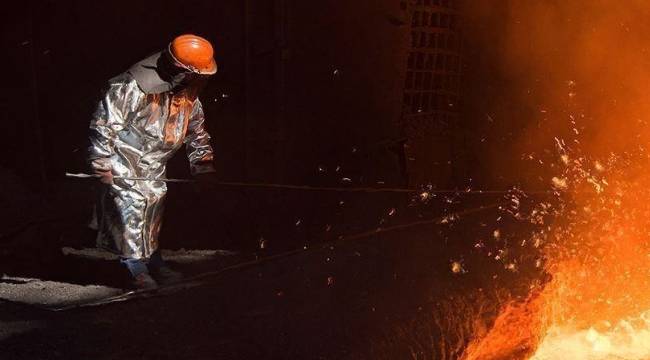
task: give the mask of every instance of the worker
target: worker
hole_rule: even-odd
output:
[[[165,177],[166,163],[179,148],[185,144],[192,174],[202,180],[214,175],[213,154],[209,135],[205,128],[203,109],[198,94],[210,76],[218,72],[211,43],[200,36],[186,34],[177,37],[163,50],[135,64],[127,71],[109,80],[108,85],[90,123],[90,143],[88,160],[92,171],[97,175],[101,183],[93,224],[97,231],[97,246],[117,253],[132,277],[133,286],[138,289],[156,288],[158,284],[181,280],[182,275],[167,266],[160,253],[158,240],[162,222],[164,201],[167,190],[166,182],[153,180],[127,180],[122,177],[157,179]]]

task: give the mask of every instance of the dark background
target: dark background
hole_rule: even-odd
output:
[[[383,9],[370,3],[350,5],[334,1],[321,3],[318,7],[298,1],[219,1],[137,2],[116,1],[99,4],[76,1],[31,1],[13,11],[2,34],[7,73],[2,99],[3,130],[16,141],[2,143],[4,150],[28,155],[34,162],[28,167],[20,157],[3,157],[2,166],[14,169],[33,181],[41,177],[40,163],[44,164],[44,175],[49,182],[78,163],[74,153],[82,149],[89,119],[105,80],[125,70],[133,63],[162,48],[179,33],[201,34],[214,42],[219,71],[201,97],[210,121],[220,174],[229,179],[308,181],[317,170],[317,163],[336,158],[331,153],[345,152],[354,146],[360,149],[397,135],[390,123],[399,112],[396,102],[400,87],[400,54],[396,54],[403,31],[389,22],[387,15],[392,9]]]
[[[36,207],[65,218],[80,225],[88,219],[93,196],[92,182],[65,179],[64,172],[83,172],[88,123],[105,81],[127,69],[131,64],[166,46],[177,34],[196,33],[213,41],[219,70],[201,96],[212,137],[219,179],[227,181],[333,186],[416,187],[425,184],[448,189],[478,186],[486,171],[472,154],[483,150],[470,144],[482,137],[471,130],[486,119],[463,100],[461,89],[450,92],[456,107],[437,112],[407,97],[405,86],[407,72],[424,69],[412,56],[420,45],[414,38],[418,27],[460,38],[459,2],[443,0],[322,1],[317,4],[298,0],[222,1],[115,1],[98,3],[82,1],[25,1],[5,13],[2,35],[4,82],[0,96],[0,130],[5,136],[0,145],[4,189],[3,198],[12,223],[24,221],[14,213],[27,202],[22,198],[32,196]],[[305,192],[222,187],[199,195],[188,185],[170,185],[163,242],[167,247],[221,247],[238,249],[256,247],[260,238],[273,238],[272,245],[290,249],[317,238],[327,238],[375,227],[388,210],[408,202],[408,196]],[[454,17],[451,25],[435,24],[413,18],[422,8]],[[190,177],[183,150],[168,165],[168,177]],[[462,56],[463,50],[450,41],[429,52]],[[467,82],[459,83],[462,68],[457,61],[453,72],[454,88],[467,88]],[[482,98],[481,88],[467,93]],[[417,120],[424,107],[424,118]]]

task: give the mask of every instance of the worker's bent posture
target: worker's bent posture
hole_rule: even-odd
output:
[[[197,95],[208,77],[217,71],[211,43],[196,35],[182,35],[173,40],[166,49],[141,61],[122,74],[110,80],[91,122],[89,161],[94,172],[99,175],[102,183],[95,217],[98,234],[98,246],[117,252],[133,277],[135,288],[156,288],[158,282],[178,280],[181,275],[166,267],[158,249],[158,237],[161,226],[164,199],[167,189],[163,181],[135,181],[122,179],[118,177],[164,178],[166,170],[166,162],[185,143],[193,176],[214,173],[213,156],[209,135],[204,128],[204,113]]]

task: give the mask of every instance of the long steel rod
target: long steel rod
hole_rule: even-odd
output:
[[[423,189],[391,188],[355,187],[318,187],[303,185],[271,184],[267,183],[223,182],[214,181],[209,183],[221,186],[240,187],[263,188],[316,191],[355,192],[360,192],[377,193],[381,192],[404,193],[450,194],[472,194],[476,195],[501,194],[507,194],[511,190],[465,190],[443,189],[421,190]],[[194,183],[198,181],[191,179],[157,178],[129,177],[121,177],[115,176],[116,179],[139,181],[158,181],[174,183]],[[66,173],[67,177],[87,179],[99,178],[99,175],[80,173],[75,174],[71,173]],[[554,194],[554,191],[525,191],[526,194]]]

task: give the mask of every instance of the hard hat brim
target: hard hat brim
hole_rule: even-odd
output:
[[[211,58],[210,66],[206,69],[198,69],[197,73],[203,75],[213,75],[217,72],[218,68],[218,67],[214,58],[212,60]]]
[[[200,69],[185,65],[181,61],[176,58],[171,50],[171,42],[168,46],[167,51],[176,64],[176,66],[186,69],[194,73],[202,75],[213,75],[218,71],[218,67],[216,62],[214,58],[211,58],[209,66],[205,69]]]

